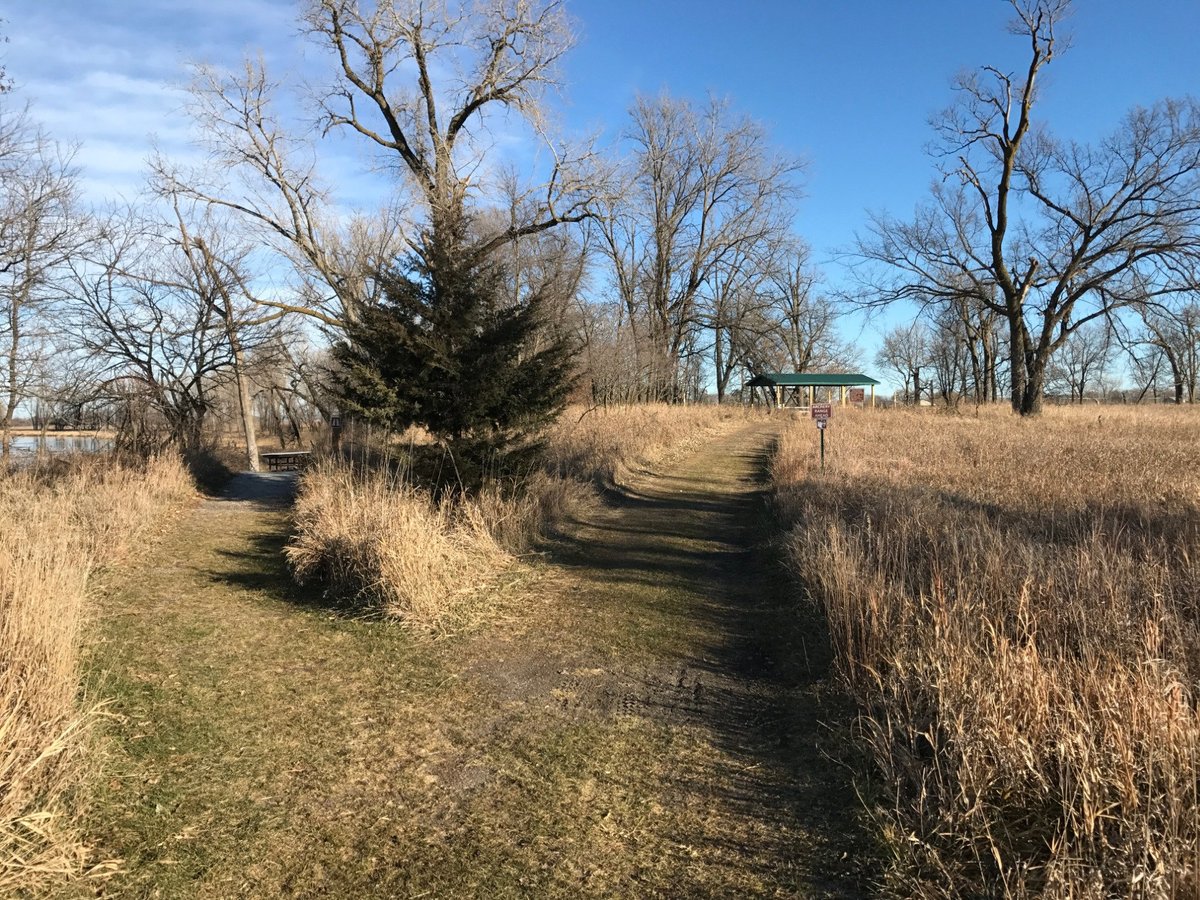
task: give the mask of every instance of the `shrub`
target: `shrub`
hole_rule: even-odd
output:
[[[295,511],[295,536],[285,551],[298,581],[323,580],[331,589],[363,607],[379,611],[423,633],[444,632],[466,626],[483,616],[499,575],[510,568],[549,518],[560,514],[578,498],[578,491],[562,480],[538,474],[514,487],[491,485],[475,496],[444,496],[440,501],[413,485],[405,475],[325,463],[304,473]]]

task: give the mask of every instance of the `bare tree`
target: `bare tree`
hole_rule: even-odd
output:
[[[6,66],[0,63],[0,95],[11,92],[13,85],[10,77],[8,76]],[[0,44],[7,44],[10,40],[7,34],[0,35]],[[0,24],[6,24],[6,20],[0,19]]]
[[[968,393],[969,357],[967,350],[968,342],[962,321],[953,307],[939,311],[925,331],[925,348],[931,376],[928,380],[931,398],[936,395],[948,406],[956,406],[962,397]]]
[[[14,112],[0,103],[0,307],[4,362],[0,408],[0,428],[6,437],[18,407],[30,396],[41,362],[52,351],[53,328],[46,315],[58,291],[54,283],[65,261],[83,242],[81,220],[75,209],[77,189],[71,151],[55,143],[21,111]]]
[[[1060,346],[1048,370],[1048,384],[1057,387],[1064,387],[1070,400],[1082,404],[1087,396],[1088,387],[1102,379],[1112,356],[1112,331],[1105,322],[1094,322],[1086,326],[1072,330],[1069,336]]]
[[[336,75],[320,100],[326,128],[346,127],[362,136],[391,157],[405,175],[425,213],[429,239],[440,246],[457,246],[468,210],[479,202],[488,147],[488,125],[494,110],[515,112],[544,138],[552,160],[544,180],[527,186],[510,208],[523,214],[495,231],[477,236],[469,249],[481,257],[519,237],[589,218],[594,197],[590,150],[575,151],[549,138],[540,102],[546,89],[557,85],[557,64],[573,41],[561,0],[491,0],[478,6],[450,0],[378,0],[373,4],[351,0],[314,0],[304,17],[310,34],[335,55]]]
[[[208,67],[198,67],[191,89],[190,112],[209,156],[207,167],[187,172],[159,155],[152,160],[152,182],[160,194],[192,199],[233,213],[285,261],[294,275],[293,291],[278,296],[257,298],[259,303],[281,311],[303,314],[334,334],[365,305],[375,304],[380,296],[379,272],[387,269],[403,248],[403,212],[398,202],[390,202],[371,215],[343,216],[317,173],[315,147],[286,128],[277,112],[277,85],[270,81],[261,62],[247,62],[241,74],[229,75]]]
[[[234,280],[225,266],[237,255],[218,244],[219,238],[210,236],[216,251],[179,222],[167,223],[126,211],[111,216],[102,226],[90,259],[72,259],[73,324],[83,349],[95,365],[110,397],[126,407],[126,424],[137,431],[129,437],[142,449],[150,449],[155,442],[150,430],[154,423],[135,410],[140,408],[158,418],[166,441],[192,454],[204,446],[206,427],[221,390],[235,371],[235,346],[241,352],[266,340],[262,323],[242,321],[231,309],[230,286]]]
[[[1126,348],[1128,352],[1134,383],[1139,389],[1135,402],[1141,403],[1149,392],[1154,403],[1158,401],[1162,385],[1160,380],[1164,367],[1164,354],[1159,347],[1152,345],[1142,345],[1140,353],[1136,344]],[[1178,390],[1178,382],[1174,382],[1176,391],[1174,398],[1176,403],[1182,402]]]
[[[253,401],[247,364],[244,334],[250,328],[257,328],[282,317],[284,311],[255,315],[256,298],[248,287],[250,278],[244,267],[249,253],[247,246],[233,247],[221,252],[221,238],[215,236],[214,222],[201,219],[200,227],[210,232],[208,239],[189,223],[177,196],[172,196],[179,251],[186,265],[184,281],[167,284],[182,292],[192,291],[201,303],[206,303],[219,315],[227,343],[245,444],[247,465],[250,471],[260,471]]]
[[[1144,329],[1139,341],[1156,349],[1155,356],[1166,362],[1172,379],[1175,403],[1183,404],[1185,396],[1188,403],[1195,403],[1197,384],[1200,379],[1200,305],[1194,300],[1189,300],[1176,308],[1165,307],[1159,304],[1140,306],[1138,310]]]
[[[896,372],[900,377],[904,386],[904,401],[920,404],[925,387],[920,373],[931,365],[930,341],[928,329],[922,322],[914,322],[906,326],[898,326],[886,333],[876,358],[877,363],[881,368]]]
[[[1016,14],[1011,30],[1027,42],[1028,54],[1019,75],[991,66],[957,79],[958,102],[935,120],[935,151],[944,179],[912,224],[877,215],[858,250],[861,259],[888,264],[890,272],[870,281],[880,290],[876,303],[903,298],[939,304],[965,296],[1002,317],[1008,327],[1011,403],[1023,415],[1040,412],[1048,364],[1073,330],[1138,303],[1160,299],[1187,288],[1191,278],[1180,278],[1200,249],[1200,111],[1193,100],[1167,101],[1131,112],[1113,136],[1094,146],[1057,140],[1035,124],[1039,76],[1062,48],[1059,30],[1070,0],[1009,0]]]
[[[612,198],[601,221],[602,242],[613,269],[614,283],[630,323],[636,323],[653,375],[653,395],[658,399],[678,399],[682,372],[696,339],[695,331],[705,324],[702,296],[720,280],[749,270],[745,266],[784,234],[791,217],[791,202],[797,195],[798,162],[771,151],[764,129],[750,119],[733,117],[727,105],[713,100],[701,111],[686,102],[663,96],[655,100],[640,99],[633,108],[629,138],[635,150],[622,179],[631,185],[623,196]]]
[[[775,340],[773,324],[768,316],[769,300],[764,288],[767,278],[758,247],[748,246],[731,255],[723,264],[715,268],[701,294],[701,324],[711,335],[712,364],[718,403],[724,402],[733,373],[743,370],[763,344]]]
[[[847,367],[855,355],[854,351],[843,343],[837,335],[837,325],[842,313],[833,299],[818,293],[819,274],[810,262],[810,250],[803,242],[789,241],[771,260],[768,268],[771,311],[786,354],[786,362],[792,371],[805,372],[824,367]]]

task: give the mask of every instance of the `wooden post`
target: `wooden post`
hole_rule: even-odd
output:
[[[814,386],[809,384],[808,389],[808,405],[810,409],[813,404],[814,400]]]
[[[841,384],[840,389],[840,406],[844,408],[846,404],[846,386]]]
[[[870,389],[871,407],[874,408],[875,406],[875,386],[871,384]]]

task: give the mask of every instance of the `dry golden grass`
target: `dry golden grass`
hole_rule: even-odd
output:
[[[327,463],[305,472],[295,512],[295,534],[286,551],[292,570],[301,582],[321,579],[341,594],[427,634],[459,630],[485,619],[497,598],[497,581],[549,526],[592,496],[588,481],[616,482],[631,467],[675,450],[684,450],[714,429],[739,419],[742,413],[713,407],[642,406],[568,410],[547,436],[546,471],[538,471],[517,482],[493,482],[476,495],[438,500],[386,465]]]
[[[691,449],[716,430],[741,420],[748,414],[739,406],[673,406],[662,404],[637,405],[588,408],[570,407],[549,431],[547,451],[549,469],[571,477],[608,483],[620,483],[632,468],[652,462],[663,455]]]
[[[900,894],[927,896],[1162,897],[1195,896],[1200,848],[1200,718],[1196,685],[1200,673],[1200,418],[1193,409],[1051,409],[1041,420],[1021,421],[998,411],[959,417],[912,411],[839,415],[829,432],[830,470],[822,476],[816,464],[816,428],[800,422],[784,435],[773,470],[780,510],[792,524],[788,539],[789,558],[807,591],[826,611],[842,672],[863,705],[864,727],[883,781],[883,825],[895,856],[892,888]]]
[[[434,500],[429,493],[412,485],[404,475],[383,470],[326,463],[305,472],[295,510],[295,533],[285,552],[294,573],[301,582],[319,579],[366,607],[395,618],[420,633],[443,633],[467,627],[485,615],[499,576],[512,567],[545,523],[558,517],[581,496],[579,486],[541,473],[524,480],[517,491],[496,485],[468,498]]]
[[[181,504],[195,492],[180,464],[161,458],[137,469],[83,459],[0,476],[0,894],[35,892],[47,884],[80,872],[87,855],[74,830],[69,795],[81,776],[81,737],[94,711],[78,707],[78,649],[90,570],[117,560],[167,508]]]

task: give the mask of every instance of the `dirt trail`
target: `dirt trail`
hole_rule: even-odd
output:
[[[772,524],[765,487],[766,468],[778,425],[757,423],[706,443],[701,449],[609,493],[606,505],[581,518],[554,555],[555,562],[573,570],[582,603],[610,624],[607,669],[593,678],[571,678],[561,688],[564,705],[582,715],[626,714],[642,717],[676,733],[676,744],[696,743],[689,751],[661,762],[663,803],[677,809],[706,808],[709,815],[680,821],[679,842],[695,848],[710,865],[738,873],[726,887],[809,896],[860,896],[872,870],[857,798],[843,766],[833,758],[844,755],[851,710],[830,679],[828,639],[818,615],[799,605],[772,542]],[[583,653],[605,653],[602,631],[585,643]]]
[[[125,860],[106,888],[107,896],[552,897],[862,896],[870,872],[857,801],[844,769],[824,752],[845,742],[846,707],[827,679],[827,652],[818,621],[795,606],[766,541],[770,530],[760,480],[771,430],[759,423],[728,434],[615,492],[562,531],[533,570],[520,610],[473,635],[430,645],[384,623],[348,618],[319,596],[292,586],[280,558],[286,531],[287,479],[269,475],[235,481],[226,500],[208,501],[144,563],[106,588],[92,661],[91,693],[114,698],[91,829],[100,856]]]

